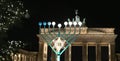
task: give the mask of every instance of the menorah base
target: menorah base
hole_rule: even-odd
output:
[[[59,61],[60,61],[60,55],[57,55],[56,60]]]

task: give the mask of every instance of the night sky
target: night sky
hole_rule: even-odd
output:
[[[120,11],[119,8],[120,4],[117,3],[117,1],[94,1],[78,0],[80,1],[76,0],[70,0],[72,1],[66,0],[42,0],[44,1],[40,0],[25,0],[24,3],[26,8],[28,8],[30,12],[31,16],[33,20],[33,21],[37,22],[35,21],[55,21],[62,22],[66,20],[68,19],[66,18],[73,18],[75,15],[74,11],[77,9],[80,11],[78,11],[79,13],[78,15],[82,18],[80,19],[84,18],[88,19],[86,21],[86,25],[89,27],[114,27],[120,24],[119,23],[118,21],[120,20],[119,15],[120,15]]]
[[[119,34],[119,27],[120,23],[119,25],[120,17],[120,8],[119,10],[120,3],[119,5],[117,1],[101,1],[103,0],[97,1],[93,1],[81,0],[77,1],[79,0],[23,0],[23,1],[25,8],[29,10],[30,18],[29,18],[24,21],[25,23],[21,26],[23,27],[14,27],[14,31],[11,32],[10,33],[14,32],[13,33],[13,35],[19,34],[18,35],[13,37],[14,38],[18,38],[19,40],[19,38],[27,40],[31,40],[34,44],[34,42],[38,42],[36,37],[36,33],[37,34],[39,29],[38,28],[38,22],[40,21],[44,22],[42,21],[54,21],[62,23],[65,21],[67,21],[67,18],[71,18],[72,19],[75,15],[75,10],[78,9],[78,15],[82,18],[80,19],[86,18],[86,26],[89,27],[115,27],[116,31],[115,33]],[[23,34],[24,32],[24,36]],[[11,37],[12,39],[12,36]]]

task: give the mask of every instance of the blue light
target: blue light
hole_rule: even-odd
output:
[[[46,26],[48,24],[45,22],[43,22],[43,25]]]
[[[51,24],[51,22],[48,22],[49,27]]]
[[[38,25],[41,26],[42,24],[42,22],[39,22]]]

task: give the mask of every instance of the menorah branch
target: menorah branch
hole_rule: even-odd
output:
[[[52,21],[54,22],[39,22],[40,32],[40,34],[46,42],[51,48],[55,53],[57,57],[56,58],[57,61],[60,61],[60,56],[71,44],[71,43],[75,41],[80,34],[82,24],[84,24],[80,21],[80,17],[76,14],[78,14],[76,9],[76,13],[75,20],[73,17],[72,22],[69,18],[67,23],[67,21],[64,22],[64,24],[59,23],[57,24],[58,28],[54,28],[56,27],[56,22]],[[49,26],[48,27],[48,28],[45,27]],[[64,26],[64,28],[61,27]]]

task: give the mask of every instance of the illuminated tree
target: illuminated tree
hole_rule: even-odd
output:
[[[0,32],[6,32],[8,30],[10,26],[16,23],[22,22],[22,18],[26,17],[28,13],[28,10],[24,9],[24,7],[22,1],[16,0],[0,0]]]
[[[24,48],[25,45],[22,41],[18,40],[19,41],[11,40],[13,41],[8,41],[5,46],[4,44],[2,49],[1,47],[0,50],[0,61],[12,61],[11,56],[12,55],[13,55],[18,52],[18,51],[20,48]]]
[[[7,37],[6,33],[9,29],[9,28],[15,24],[21,23],[23,20],[23,18],[25,18],[29,17],[28,10],[25,9],[23,5],[23,2],[19,0],[0,0],[0,41],[1,41],[6,37]]]
[[[18,24],[22,22],[23,22],[24,17],[25,18],[28,18],[29,17],[28,10],[24,8],[23,3],[22,1],[18,0],[0,0],[0,57],[2,57],[4,56],[1,56],[2,52],[2,49],[6,51],[10,49],[5,47],[7,47],[11,44],[6,43],[5,40],[7,37],[7,32],[10,28],[11,27],[16,24]],[[10,61],[9,58],[8,61]],[[0,61],[2,60],[1,58]],[[15,47],[14,49],[16,49]],[[5,61],[7,61],[6,59]],[[9,57],[9,54],[8,55]]]

